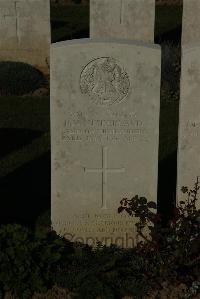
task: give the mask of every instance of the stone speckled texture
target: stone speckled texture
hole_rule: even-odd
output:
[[[34,66],[47,74],[49,73],[49,61],[50,39],[50,4],[49,0],[0,0],[0,34],[1,38],[0,43],[0,60],[7,61],[5,60],[26,62]]]
[[[183,0],[183,10],[182,29],[182,45],[186,44],[195,43],[199,43],[200,41],[200,17],[199,19],[200,11],[200,1],[198,0]]]
[[[196,45],[189,47],[183,47],[182,52],[182,63],[181,86],[180,108],[179,129],[179,139],[178,162],[178,181],[177,186],[178,196],[178,200],[184,199],[184,196],[180,190],[182,186],[188,186],[189,188],[193,188],[195,183],[198,175],[200,178],[200,145],[199,141],[200,133],[200,102],[199,98],[200,92],[200,45]]]
[[[117,38],[123,38],[133,40],[138,40],[148,42],[154,42],[154,34],[155,12],[155,0],[90,0],[90,36],[93,38],[102,38],[106,37]]]
[[[51,118],[52,162],[52,225],[57,232],[73,241],[81,241],[92,245],[98,240],[108,245],[112,242],[124,246],[133,246],[135,234],[135,220],[126,213],[118,214],[117,210],[120,204],[120,200],[125,197],[129,198],[136,195],[146,196],[148,200],[156,200],[157,190],[158,145],[159,125],[160,81],[160,72],[161,56],[160,47],[125,41],[113,41],[89,40],[60,42],[51,46]]]

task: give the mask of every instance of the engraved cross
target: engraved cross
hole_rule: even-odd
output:
[[[16,34],[18,42],[19,42],[19,17],[17,7],[17,1],[15,1],[15,11],[16,25]]]
[[[108,168],[108,149],[107,147],[103,147],[102,150],[102,167],[100,168],[84,168],[84,171],[87,173],[101,173],[102,175],[102,209],[107,209],[107,189],[108,173],[120,173],[125,172],[125,168]]]
[[[120,0],[120,24],[122,24],[123,20],[123,11],[124,5],[123,4],[123,0]]]
[[[4,15],[4,18],[9,17],[15,18],[15,22],[16,34],[17,40],[19,43],[19,38],[20,40],[19,35],[19,17],[17,5],[18,1],[15,1],[14,3],[14,7],[15,15]]]

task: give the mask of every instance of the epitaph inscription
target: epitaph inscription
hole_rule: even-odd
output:
[[[137,243],[135,236],[136,234],[136,230],[134,220],[128,214],[124,214],[114,215],[106,212],[105,214],[96,213],[94,214],[87,213],[81,214],[74,214],[72,218],[64,220],[58,221],[53,221],[52,224],[54,228],[61,235],[73,242],[79,242],[86,243],[92,246],[94,246],[99,242],[106,245],[115,244],[121,247],[134,247]],[[86,237],[82,236],[86,235]]]
[[[199,137],[200,135],[200,120],[192,121],[193,120],[188,120],[185,126],[185,137]]]
[[[81,74],[80,85],[82,93],[89,95],[94,103],[98,105],[110,105],[114,103],[118,103],[122,101],[127,95],[129,91],[130,86],[130,82],[127,74],[125,70],[118,64],[114,58],[108,57],[103,57],[94,60],[87,64],[83,70]]]

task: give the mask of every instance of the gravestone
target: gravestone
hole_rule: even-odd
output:
[[[155,0],[90,0],[90,37],[95,38],[119,38],[149,42],[154,42],[154,34],[155,12]]]
[[[120,200],[124,198],[131,198],[136,195],[146,196],[148,200],[156,200],[157,185],[158,150],[159,128],[160,79],[161,54],[159,46],[131,42],[127,43],[122,41],[112,40],[108,42],[101,40],[85,39],[85,40],[62,42],[52,45],[51,52],[51,122],[52,154],[52,225],[54,230],[72,241],[79,241],[93,245],[98,240],[105,244],[115,243],[124,247],[133,246],[135,239],[135,219],[124,213],[118,214],[117,210],[120,205]]]
[[[50,40],[50,5],[49,0],[0,0],[0,34],[1,38],[0,43],[0,60],[5,61],[18,61],[28,63],[34,66],[47,74],[49,73],[49,62]]]
[[[199,99],[200,89],[200,45],[192,45],[189,47],[183,47],[182,52],[182,63],[181,86],[180,106],[179,127],[179,138],[178,161],[178,172],[177,193],[177,197],[178,201],[185,199],[181,189],[184,185],[190,188],[193,188],[198,176],[200,178],[200,145],[199,141],[200,133],[200,103]]]
[[[200,1],[198,0],[183,0],[183,8],[182,27],[182,44],[196,43],[200,42],[200,17],[199,19],[200,11]]]

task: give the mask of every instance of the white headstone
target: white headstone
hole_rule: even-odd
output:
[[[200,1],[198,0],[183,0],[183,8],[182,27],[182,45],[187,44],[200,42],[200,17],[199,19],[200,13]]]
[[[52,154],[52,225],[55,230],[73,241],[81,241],[86,243],[93,244],[98,240],[106,244],[115,243],[125,247],[133,245],[133,238],[135,238],[135,219],[126,214],[118,214],[117,210],[122,198],[131,198],[136,195],[144,196],[149,200],[156,201],[157,189],[158,148],[159,130],[160,76],[161,53],[158,46],[146,45],[140,43],[117,41],[100,41],[87,39],[68,42],[55,43],[51,49],[51,122]]]
[[[155,0],[90,0],[90,37],[95,38],[105,38],[103,37],[120,38],[150,42],[154,42],[154,34],[155,12]]]
[[[31,64],[45,73],[49,73],[49,63],[50,41],[50,0],[0,0],[0,60],[7,61],[19,61]]]
[[[200,92],[200,45],[192,46],[189,47],[184,47],[182,50],[182,63],[181,86],[180,106],[179,127],[179,138],[178,161],[178,174],[177,191],[178,201],[184,199],[184,196],[180,189],[185,186],[192,188],[197,179],[198,175],[200,177],[200,106],[200,102],[199,98]]]

